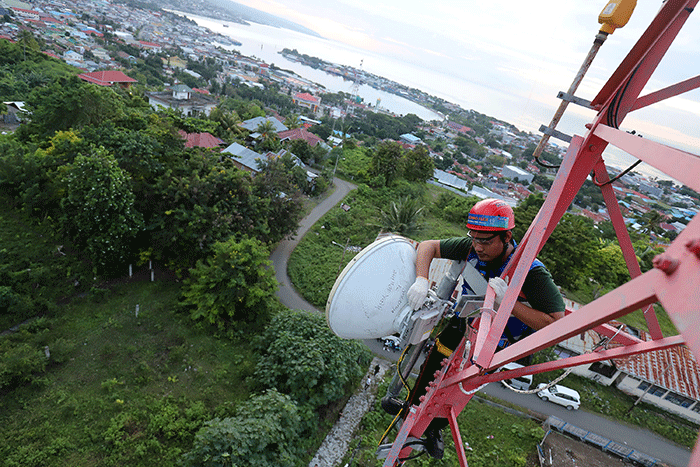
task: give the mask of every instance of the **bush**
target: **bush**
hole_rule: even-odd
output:
[[[35,375],[44,371],[46,364],[46,358],[43,351],[24,343],[14,345],[9,342],[4,342],[0,347],[0,389],[6,389],[31,382]]]
[[[190,467],[203,467],[228,465],[239,467],[293,467],[301,465],[300,456],[303,453],[298,436],[300,417],[295,403],[288,397],[274,390],[270,390],[263,394],[253,397],[241,405],[233,417],[222,419],[215,419],[205,423],[196,435],[193,448],[184,458],[184,465]]]
[[[267,321],[271,311],[271,299],[277,287],[274,271],[270,268],[269,251],[261,242],[255,239],[245,238],[238,243],[232,237],[229,241],[214,243],[212,256],[205,261],[198,261],[196,267],[190,270],[191,276],[185,282],[183,293],[183,303],[190,308],[190,316],[196,321],[203,321],[223,329],[229,328],[233,322],[243,322],[261,325]]]
[[[278,314],[260,338],[258,345],[261,355],[255,374],[259,381],[267,387],[272,388],[289,395],[300,404],[307,404],[314,408],[324,405],[343,396],[346,385],[362,376],[370,359],[368,351],[360,342],[343,340],[333,334],[321,315],[298,311]]]

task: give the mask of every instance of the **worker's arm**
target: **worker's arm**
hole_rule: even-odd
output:
[[[428,240],[420,243],[417,248],[416,265],[416,275],[427,279],[431,263],[434,258],[440,258],[440,240]]]
[[[563,317],[565,313],[563,312],[546,313],[530,307],[521,302],[516,301],[512,313],[512,315],[534,330],[538,330]]]

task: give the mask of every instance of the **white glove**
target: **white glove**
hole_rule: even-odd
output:
[[[489,280],[489,285],[494,289],[495,293],[494,305],[498,306],[502,301],[506,292],[508,285],[508,281],[498,277]]]
[[[428,294],[429,284],[427,278],[418,275],[414,283],[409,289],[407,293],[408,302],[410,307],[414,310],[418,309],[422,306],[426,299]]]

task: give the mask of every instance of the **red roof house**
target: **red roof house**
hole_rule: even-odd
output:
[[[122,72],[117,70],[108,70],[104,71],[99,71],[88,73],[83,73],[77,76],[80,78],[91,83],[103,86],[110,86],[117,84],[127,87],[138,81],[132,78],[131,78]]]
[[[314,111],[314,112],[318,111],[321,102],[321,98],[312,95],[308,93],[296,93],[292,98],[294,103],[300,106],[308,108]]]
[[[290,140],[296,140],[301,139],[307,142],[312,147],[318,144],[323,141],[320,137],[302,128],[296,128],[288,130],[279,132],[277,134],[281,141]]]
[[[179,130],[178,132],[182,138],[186,140],[185,145],[186,148],[198,147],[211,148],[217,148],[221,145],[225,144],[225,142],[219,138],[216,137],[207,132],[203,133],[187,133],[183,130]]]

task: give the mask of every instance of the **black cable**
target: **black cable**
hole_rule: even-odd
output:
[[[600,183],[597,179],[595,175],[593,175],[593,182],[596,186],[601,187],[612,183],[628,173],[629,172],[642,162],[642,160],[638,160],[622,172],[613,178],[606,182],[602,183]]]
[[[547,168],[557,169],[560,168],[560,165],[552,165],[546,164],[541,161],[540,160],[538,155],[537,157],[535,157],[536,162],[541,166]]]

